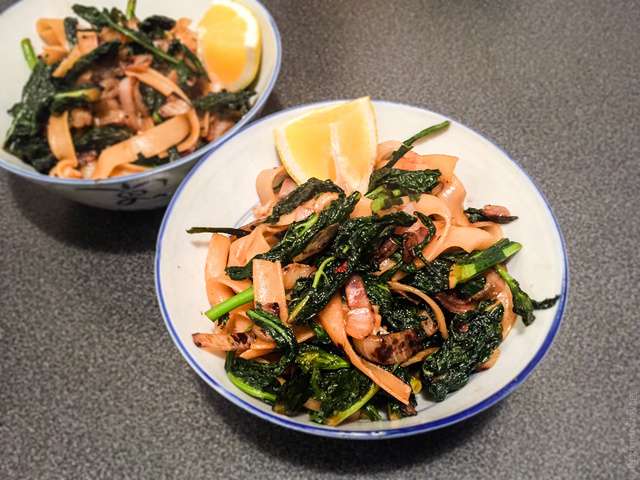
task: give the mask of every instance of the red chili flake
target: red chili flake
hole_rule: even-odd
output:
[[[458,329],[459,329],[460,332],[465,333],[469,330],[469,325],[467,324],[461,324]]]
[[[338,273],[344,273],[347,271],[348,267],[348,263],[349,262],[345,261],[344,262],[335,268],[335,272]]]

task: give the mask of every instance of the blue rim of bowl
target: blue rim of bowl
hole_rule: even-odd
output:
[[[487,409],[506,397],[525,381],[548,351],[559,329],[568,297],[569,272],[566,245],[559,225],[547,200],[535,182],[518,163],[511,158],[502,148],[480,133],[458,122],[438,113],[422,108],[396,102],[375,100],[373,104],[385,104],[418,110],[439,116],[481,137],[493,145],[520,170],[540,197],[553,221],[562,248],[563,264],[563,272],[560,297],[555,316],[542,345],[527,365],[508,383],[496,392],[478,403],[458,413],[433,421],[408,427],[368,430],[343,430],[336,428],[307,425],[292,421],[284,416],[268,412],[258,408],[224,387],[208,374],[191,355],[178,336],[165,304],[160,277],[160,265],[164,233],[174,206],[191,177],[215,153],[212,152],[189,172],[178,188],[166,210],[157,239],[154,271],[156,294],[164,321],[171,337],[185,359],[201,378],[222,396],[241,408],[265,420],[283,427],[306,433],[330,438],[368,440],[399,438],[423,433],[445,427],[465,420]],[[257,128],[261,123],[294,110],[325,106],[341,100],[334,100],[324,102],[295,106],[269,115],[252,124],[245,133],[249,132],[252,128]]]
[[[63,179],[47,175],[34,171],[23,169],[0,157],[0,167],[14,174],[28,179],[47,184],[85,187],[90,186],[119,184],[125,181],[135,181],[141,179],[182,166],[200,157],[202,159],[238,133],[252,120],[259,114],[270,96],[277,80],[281,68],[282,54],[281,36],[275,21],[265,6],[258,0],[254,0],[273,30],[275,38],[276,58],[273,72],[263,93],[259,95],[256,102],[246,114],[228,131],[216,140],[185,156],[173,162],[153,168],[141,173],[101,180],[77,179]]]

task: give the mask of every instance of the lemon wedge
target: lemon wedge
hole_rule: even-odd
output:
[[[357,191],[366,192],[369,178],[374,165],[377,149],[377,133],[374,108],[368,96],[339,105],[317,109],[291,120],[275,130],[275,139],[276,147],[282,163],[290,176],[300,185],[312,177],[332,180],[349,192]]]
[[[214,0],[198,24],[198,54],[214,84],[229,91],[238,91],[248,86],[256,77],[260,63],[261,53],[261,37],[258,23],[252,12],[242,4],[231,0]]]

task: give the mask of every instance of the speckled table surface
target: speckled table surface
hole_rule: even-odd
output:
[[[244,413],[208,388],[184,362],[166,332],[155,299],[153,283],[154,242],[163,211],[130,214],[99,211],[73,204],[1,171],[0,184],[0,478],[334,478],[344,476],[363,478],[637,478],[640,454],[637,307],[639,218],[640,88],[640,3],[631,1],[382,1],[324,1],[304,2],[266,1],[281,30],[284,49],[283,70],[267,110],[272,111],[306,102],[365,95],[424,106],[454,118],[486,134],[513,155],[540,184],[557,215],[568,244],[571,276],[570,300],[562,328],[548,356],[523,386],[501,403],[463,423],[415,438],[369,443],[326,440],[284,430]]]

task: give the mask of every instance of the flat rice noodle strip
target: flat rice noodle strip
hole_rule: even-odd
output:
[[[83,178],[82,174],[74,165],[77,163],[73,160],[66,159],[57,163],[55,167],[52,168],[49,174],[60,178],[79,179]]]
[[[493,222],[486,221],[482,222],[478,222],[471,224],[475,227],[480,228],[485,231],[493,237],[494,243],[498,241],[503,238],[504,238],[504,234],[501,225]]]
[[[246,305],[233,310],[229,314],[229,319],[223,327],[223,331],[228,333],[232,333],[247,332],[253,329],[255,323],[247,316],[246,312],[249,308],[249,305]]]
[[[110,176],[115,177],[123,176],[135,174],[143,172],[147,170],[147,167],[142,166],[133,164],[123,164],[125,165],[120,165],[115,168],[112,172]]]
[[[36,32],[44,43],[48,46],[67,48],[67,42],[63,19],[53,18],[41,18],[36,21]]]
[[[200,124],[198,116],[194,107],[188,111],[186,115],[190,125],[190,133],[188,137],[177,146],[178,152],[184,152],[193,149],[196,145],[200,136]]]
[[[58,161],[57,165],[51,170],[50,175],[65,178],[82,178],[82,174],[77,170],[78,162],[69,126],[69,113],[66,111],[59,115],[50,115],[47,127],[47,140],[51,151]]]
[[[416,210],[427,216],[436,215],[440,217],[444,220],[444,224],[440,229],[436,229],[436,234],[433,239],[429,242],[423,251],[423,254],[427,260],[432,261],[443,251],[443,247],[449,234],[451,227],[451,213],[448,207],[442,200],[435,196],[431,195],[423,194],[417,202],[410,202],[401,207],[405,212],[413,214]]]
[[[218,351],[235,351],[239,349],[243,349],[248,347],[248,342],[251,340],[247,338],[245,342],[238,341],[233,334],[219,332],[217,333],[196,333],[192,335],[193,340],[197,347],[209,350]]]
[[[389,287],[394,290],[401,292],[411,293],[418,297],[428,304],[434,313],[438,325],[438,329],[443,339],[448,339],[448,332],[444,315],[438,304],[430,297],[420,290],[414,287],[393,281],[389,283]]]
[[[157,125],[153,128],[139,134],[129,139],[135,144],[137,152],[148,158],[155,156],[177,144],[189,134],[190,128],[189,120],[183,115],[178,115]]]
[[[64,47],[58,46],[51,46],[45,45],[43,48],[43,58],[46,64],[51,65],[56,63],[60,61],[67,55],[67,51]]]
[[[98,37],[96,32],[92,31],[79,31],[76,36],[77,40],[77,44],[82,55],[85,55],[89,53],[93,50],[98,47]]]
[[[258,254],[267,252],[272,247],[267,240],[266,236],[274,232],[282,230],[279,228],[274,228],[265,224],[259,224],[249,235],[236,239],[231,245],[229,255],[228,266],[243,266],[252,258]]]
[[[157,155],[180,142],[189,132],[189,122],[183,114],[172,118],[154,127],[124,141],[111,146],[103,150],[98,159],[97,165],[92,176],[93,179],[103,179],[110,176],[115,168],[121,165],[133,163],[140,154],[148,158]]]
[[[265,204],[268,202],[276,199],[276,192],[274,192],[273,187],[276,179],[286,174],[285,168],[281,166],[273,168],[262,170],[258,175],[256,179],[256,190],[261,204]]]
[[[92,175],[92,179],[101,179],[108,178],[116,168],[122,165],[131,163],[137,159],[137,151],[134,144],[129,139],[106,148],[100,154],[96,166]]]
[[[427,357],[433,353],[435,353],[440,347],[430,347],[417,353],[408,359],[404,362],[399,365],[402,367],[406,367],[416,363],[421,362]]]
[[[287,325],[288,314],[282,269],[280,261],[273,262],[261,259],[256,259],[252,262],[253,274],[254,300],[256,307],[263,305],[277,304],[280,320]]]
[[[464,211],[464,202],[466,195],[466,191],[463,185],[455,175],[452,175],[452,178],[445,183],[443,188],[436,196],[445,202],[451,212],[453,225],[463,226],[467,226],[471,225]]]
[[[332,202],[338,198],[338,194],[334,192],[324,192],[317,197],[309,200],[299,205],[292,211],[281,216],[276,224],[280,226],[287,226],[295,222],[303,220],[307,218],[314,213],[322,211]]]
[[[132,117],[136,115],[137,107],[134,98],[134,89],[138,81],[134,78],[130,77],[126,77],[119,81],[118,88],[118,98],[124,112]]]
[[[441,174],[440,179],[441,182],[448,182],[452,180],[454,176],[454,171],[458,158],[454,156],[439,154],[418,155],[413,152],[409,152],[398,161],[394,168],[406,170],[423,170],[427,169],[434,170],[439,170]]]
[[[501,322],[502,326],[502,338],[505,339],[509,333],[514,324],[516,319],[516,315],[513,310],[513,297],[510,289],[506,283],[495,271],[491,270],[485,276],[486,281],[489,289],[488,297],[495,299],[501,303],[504,309],[503,317]]]
[[[210,238],[205,265],[205,284],[207,296],[210,305],[213,306],[222,302],[233,296],[233,290],[229,287],[219,281],[219,278],[225,275],[225,270],[231,241],[227,236],[215,233]]]
[[[443,252],[451,248],[459,248],[469,253],[475,250],[483,250],[488,248],[501,239],[483,229],[472,226],[466,227],[452,226],[443,243],[438,248],[429,252],[429,256],[424,255],[430,260],[437,257]]]
[[[257,339],[252,344],[249,350],[247,350],[238,356],[247,360],[257,358],[273,352],[276,348],[275,342],[262,339]],[[297,342],[302,343],[314,337],[315,335],[313,331],[310,327],[302,325],[296,325],[292,327]]]
[[[381,388],[399,401],[406,405],[408,404],[411,392],[411,387],[390,372],[362,358],[355,352],[348,339],[345,328],[345,313],[340,295],[336,293],[325,308],[319,314],[321,324],[335,345],[342,348],[352,364]]]
[[[152,68],[149,68],[144,71],[139,71],[132,69],[125,69],[125,75],[133,77],[150,86],[161,93],[166,97],[172,94],[176,94],[188,103],[191,103],[189,98],[176,83]]]
[[[283,268],[283,281],[285,290],[289,290],[293,289],[298,279],[303,278],[307,278],[311,276],[317,269],[313,266],[300,263],[292,263]]]
[[[68,55],[64,58],[52,74],[53,77],[59,78],[64,77],[67,73],[79,59],[83,56],[80,49],[78,45],[75,45],[71,50]]]
[[[399,141],[393,140],[391,141],[386,141],[378,144],[377,148],[377,152],[376,159],[374,164],[376,169],[380,168],[389,161],[391,154],[403,144]]]

